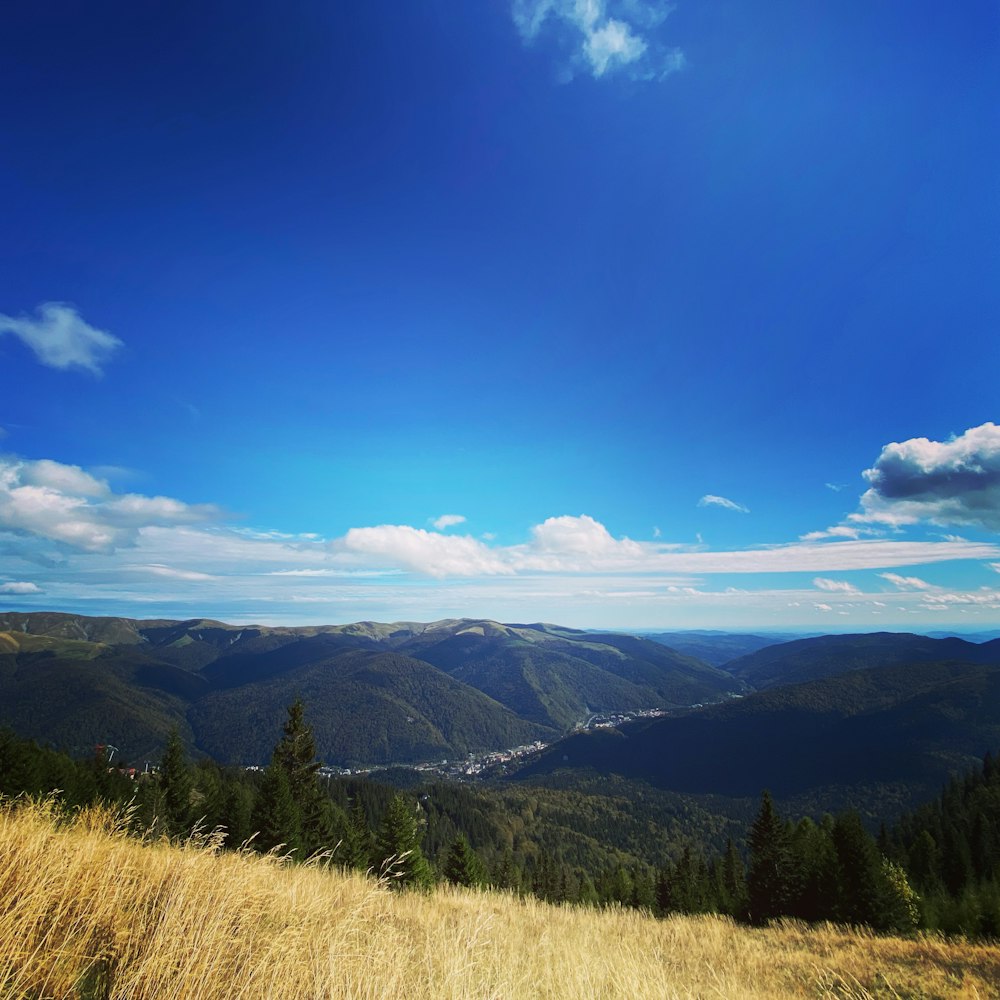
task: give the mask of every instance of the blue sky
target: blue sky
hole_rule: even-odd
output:
[[[1000,432],[997,409],[1000,13],[994,2],[806,5],[725,0],[519,0],[508,2],[103,3],[22,4],[0,15],[0,192],[0,605],[12,608],[290,623],[481,616],[597,627],[1000,628]]]

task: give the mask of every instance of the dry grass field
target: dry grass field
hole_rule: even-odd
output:
[[[482,998],[657,998],[689,997],[754,998],[811,997],[864,998],[1000,997],[1000,948],[932,938],[891,939],[831,926],[813,929],[791,924],[754,931],[718,918],[680,918],[658,921],[637,913],[557,907],[500,894],[441,889],[427,895],[394,893],[373,880],[312,867],[283,865],[273,858],[218,852],[209,844],[144,844],[125,835],[116,816],[91,809],[66,822],[45,804],[0,809],[0,998],[114,998],[120,1000],[275,998],[395,998],[443,1000]]]

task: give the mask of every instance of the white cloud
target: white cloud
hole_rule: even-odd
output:
[[[814,541],[826,538],[846,538],[857,539],[862,533],[863,529],[853,526],[839,525],[823,530],[813,531],[800,536],[800,540],[805,541]],[[873,533],[869,530],[863,533],[870,534]]]
[[[660,542],[641,542],[612,536],[605,526],[588,515],[550,517],[532,528],[528,543],[505,546],[487,544],[470,536],[444,535],[400,524],[352,529],[331,544],[331,552],[354,565],[390,566],[435,577],[545,573],[613,573],[710,574],[718,573],[815,572],[822,573],[887,568],[960,559],[986,559],[1000,556],[999,547],[985,543],[912,542],[889,540],[865,540],[771,546],[729,551],[711,551]]]
[[[862,511],[848,517],[851,522],[884,524],[895,527],[924,521],[939,525],[972,525],[1000,532],[1000,427],[988,421],[944,442],[918,438],[886,444],[874,466],[863,473],[870,486],[861,499]]]
[[[701,497],[698,503],[698,507],[718,506],[730,510],[743,513],[749,513],[749,509],[745,506],[736,502],[721,496],[708,494]]]
[[[838,592],[852,594],[857,594],[861,593],[860,589],[847,581],[818,577],[813,580],[813,584],[819,589],[829,592]]]
[[[959,606],[963,605],[976,606],[984,606],[990,609],[1000,609],[1000,590],[984,587],[976,591],[968,592],[943,592],[922,594],[921,598],[926,608],[934,608],[944,606]]]
[[[581,68],[597,79],[614,72],[622,72],[633,79],[649,80],[660,79],[684,67],[684,54],[677,48],[666,48],[656,40],[655,31],[670,11],[670,5],[648,0],[515,0],[512,4],[512,17],[524,43],[531,43],[546,31],[571,53],[568,77],[572,77],[574,68]]]
[[[133,604],[167,618],[204,614],[229,620],[263,608],[311,607],[311,620],[344,621],[381,616],[381,620],[418,619],[476,614],[517,620],[545,618],[575,625],[653,625],[674,608],[689,623],[716,613],[716,624],[759,625],[797,604],[799,624],[815,623],[814,590],[706,590],[704,580],[713,574],[810,573],[830,607],[853,609],[856,591],[835,578],[852,570],[883,570],[961,559],[1000,563],[1000,546],[962,540],[842,539],[719,551],[657,540],[639,541],[615,535],[597,519],[584,514],[551,517],[531,527],[520,544],[500,544],[494,539],[396,524],[356,527],[331,540],[312,533],[265,530],[224,523],[221,512],[207,505],[189,505],[173,498],[118,492],[92,470],[50,461],[33,461],[0,457],[0,554],[8,580],[33,580],[55,606],[76,610]],[[975,592],[957,609],[984,616],[992,614],[991,595]],[[895,610],[901,594],[879,595]],[[576,609],[569,619],[560,610]],[[603,613],[610,604],[621,611]]]
[[[433,521],[433,526],[440,531],[448,528],[454,526],[464,523],[466,519],[463,515],[453,514],[445,514]]]
[[[903,576],[893,573],[887,572],[878,574],[878,575],[900,589],[910,591],[914,590],[925,591],[936,589],[933,585],[920,578],[912,576]]]
[[[218,578],[200,571],[179,569],[163,564],[149,564],[147,565],[134,567],[135,569],[146,572],[154,576],[191,582],[202,581],[210,581]]]
[[[813,607],[819,611],[826,612],[830,612],[834,609],[828,604],[822,603],[814,603]]]
[[[589,26],[585,33],[584,51],[590,64],[595,77],[600,77],[611,67],[618,65],[625,65],[641,58],[647,48],[646,43],[631,31],[630,27],[624,22],[609,18],[601,27]]]
[[[32,461],[0,457],[0,530],[38,537],[86,551],[105,552],[135,544],[139,530],[147,526],[203,523],[218,517],[220,512],[211,505],[191,505],[166,497],[148,497],[136,494],[114,495],[106,484],[78,467],[45,460]]]
[[[500,555],[481,542],[469,536],[444,535],[404,525],[383,525],[375,527],[352,528],[340,539],[333,543],[332,550],[373,560],[379,565],[392,565],[434,577],[510,574],[515,571]]]
[[[122,345],[122,341],[108,332],[89,326],[72,306],[56,302],[46,302],[36,308],[37,318],[8,316],[0,313],[0,334],[12,333],[31,349],[42,364],[57,369],[80,368],[100,376],[103,366]]]
[[[44,591],[33,582],[15,581],[0,584],[0,594],[9,595],[25,595],[42,594]]]

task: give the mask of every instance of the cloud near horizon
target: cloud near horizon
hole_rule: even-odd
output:
[[[468,534],[445,533],[399,524],[354,527],[332,540],[313,533],[260,532],[226,523],[223,512],[212,504],[191,504],[170,497],[115,493],[107,482],[76,465],[0,456],[0,529],[14,554],[30,539],[51,544],[37,552],[37,565],[56,564],[71,551],[109,555],[119,550],[140,549],[138,561],[148,574],[195,580],[246,563],[274,570],[401,571],[433,578],[588,573],[710,574],[782,572],[824,573],[863,569],[885,569],[957,559],[997,560],[1000,554],[998,545],[961,540],[911,541],[895,539],[851,539],[769,545],[715,552],[698,546],[613,536],[604,524],[587,514],[555,516],[531,527],[527,541],[511,545],[495,544]],[[819,588],[845,590],[844,584],[832,580]]]
[[[442,611],[462,612],[461,590],[523,609],[555,592],[561,601],[599,611],[610,600],[617,608],[677,606],[704,598],[726,607],[745,609],[798,591],[744,590],[704,590],[703,581],[714,574],[818,573],[812,584],[840,607],[865,597],[853,584],[826,575],[857,570],[882,570],[954,560],[1000,561],[1000,545],[963,540],[841,539],[712,551],[700,546],[615,536],[600,521],[586,514],[552,516],[529,528],[523,543],[503,544],[472,535],[394,524],[354,527],[331,539],[314,532],[263,531],[234,524],[215,506],[114,491],[107,481],[82,467],[52,461],[0,456],[0,546],[9,580],[0,593],[63,605],[101,599],[103,608],[161,600],[203,615],[223,599],[239,609],[243,600],[272,607],[277,603],[333,608],[395,606],[389,620],[431,605]],[[936,597],[921,607],[993,608],[994,595],[984,591],[949,597],[935,588]],[[883,572],[884,579],[900,588],[898,600],[928,597],[912,592],[919,578]],[[814,603],[800,593],[802,607]]]
[[[36,583],[24,581],[12,581],[6,583],[0,584],[0,594],[5,595],[36,595],[45,593]]]
[[[77,368],[98,376],[103,373],[103,367],[115,352],[123,346],[123,342],[108,332],[88,325],[73,306],[58,302],[45,302],[36,308],[37,318],[11,316],[0,314],[0,334],[13,334],[33,351],[38,361],[49,367],[62,370]]]
[[[190,505],[168,497],[113,493],[107,482],[91,475],[81,468],[44,459],[35,461],[0,456],[0,530],[21,536],[31,536],[87,552],[114,552],[117,548],[135,545],[142,528],[152,526],[197,524],[219,519],[220,509],[208,504]]]

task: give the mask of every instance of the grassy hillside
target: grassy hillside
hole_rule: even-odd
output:
[[[399,894],[368,878],[302,866],[286,867],[267,857],[214,853],[209,845],[144,845],[121,834],[108,813],[92,809],[62,823],[42,806],[0,811],[0,884],[5,887],[5,904],[0,913],[0,999],[54,997],[87,1000],[198,1000],[363,998],[494,998],[498,1000],[717,997],[745,1000],[815,997],[1000,997],[1000,950],[934,938],[894,939],[828,926],[810,930],[795,924],[751,931],[719,918],[673,918],[657,921],[640,913],[555,907],[502,894],[440,889],[428,894]]]

